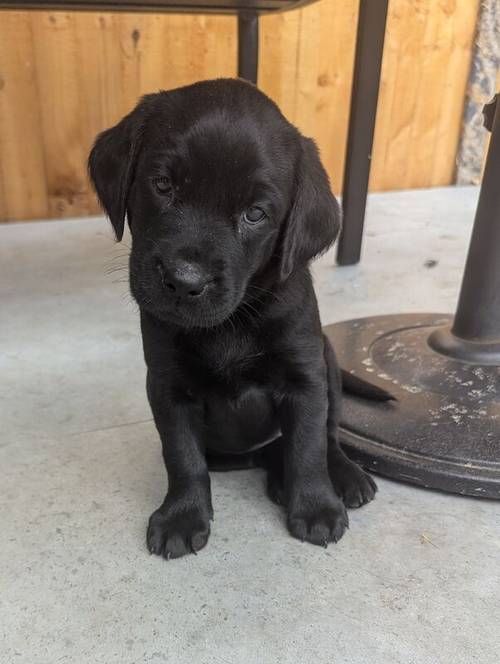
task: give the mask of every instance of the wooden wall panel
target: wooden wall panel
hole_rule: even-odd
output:
[[[29,16],[9,13],[1,17],[0,54],[0,219],[18,219],[48,216],[49,212],[46,185],[46,162],[42,143],[40,97],[37,82],[31,24]]]
[[[323,160],[331,177],[334,188],[339,191],[342,178],[351,89],[358,8],[358,0],[346,0],[341,3],[322,2],[301,11],[262,18],[262,39],[260,53],[261,67],[259,81],[260,87],[278,103],[287,117],[307,135],[314,137],[319,143]]]
[[[0,12],[0,220],[7,220],[84,215],[98,211],[86,177],[86,156],[96,132],[118,121],[144,93],[185,84],[204,78],[236,75],[236,22],[235,17],[41,12]],[[372,190],[439,185],[451,182],[478,4],[479,0],[391,0],[388,24],[371,184]],[[335,189],[339,192],[344,160],[358,5],[358,0],[323,0],[302,10],[261,18],[259,86],[277,102],[290,120],[318,142]]]
[[[73,14],[44,14],[32,22],[33,46],[37,88],[39,92],[40,116],[40,139],[44,155],[49,217],[88,215],[88,193],[85,163],[86,138],[85,133],[87,105],[82,95],[79,72],[79,50],[76,35],[76,18]],[[45,72],[56,72],[56,75],[47,76]]]
[[[463,103],[469,71],[471,51],[479,2],[475,0],[413,0],[409,2],[398,0],[390,3],[378,112],[371,182],[372,189],[381,190],[445,185],[452,182],[463,111]]]

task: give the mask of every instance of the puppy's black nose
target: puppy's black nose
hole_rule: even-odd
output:
[[[170,267],[164,264],[160,259],[156,259],[156,265],[161,275],[163,287],[169,292],[183,298],[195,298],[201,296],[205,291],[209,283],[210,279],[199,265],[193,263],[183,262],[176,263]]]

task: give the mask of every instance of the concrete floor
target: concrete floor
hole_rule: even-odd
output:
[[[166,485],[159,444],[146,401],[137,313],[126,294],[125,272],[105,273],[108,266],[125,265],[126,246],[114,245],[107,224],[101,219],[7,225],[0,228],[0,309],[1,507],[2,541],[0,558],[2,662],[102,664],[170,663],[231,664],[491,664],[498,661],[500,649],[500,504],[431,492],[379,479],[379,495],[372,505],[351,513],[351,528],[341,542],[324,550],[289,538],[279,509],[265,498],[261,471],[213,474],[215,520],[209,546],[198,555],[170,562],[148,555],[144,541],[146,519],[163,497]],[[314,269],[324,323],[362,315],[406,311],[452,311],[455,302],[477,195],[475,188],[373,195],[369,205],[364,260],[358,267],[332,268],[332,255],[324,257]]]

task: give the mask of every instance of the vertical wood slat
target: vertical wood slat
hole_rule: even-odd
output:
[[[197,79],[236,75],[236,22],[234,17],[172,15],[34,12],[5,12],[0,15],[0,220],[92,214],[98,209],[86,178],[86,155],[96,134],[126,113],[143,93],[190,83]],[[451,182],[475,22],[479,0],[392,0],[390,5],[371,181],[372,190],[438,185]],[[289,119],[318,142],[335,190],[340,191],[349,106],[358,6],[358,0],[324,0],[300,10],[261,18],[259,86],[275,100]]]
[[[463,18],[458,19],[457,13],[452,11],[454,5],[448,1],[447,20],[441,23],[440,36],[439,42],[447,45],[444,52],[447,52],[446,63],[445,83],[441,95],[442,102],[438,117],[436,137],[434,144],[434,167],[429,181],[446,184],[454,181],[456,166],[456,160],[462,124],[464,103],[469,75],[475,30],[470,30],[469,26],[475,26],[479,11],[479,0],[473,0],[463,6]],[[453,84],[453,76],[455,72],[462,72],[462,76]],[[446,112],[451,106],[458,112],[451,114]]]
[[[39,91],[37,85],[31,23],[28,15],[8,13],[1,19],[0,36],[0,219],[17,219],[48,216],[49,212],[46,185],[45,156],[40,138],[40,124],[41,116]]]
[[[75,27],[76,17],[72,14],[54,13],[41,16],[31,15],[36,77],[41,115],[40,138],[45,159],[49,214],[51,217],[84,215],[88,213],[89,193],[85,169],[84,132],[86,113],[86,103],[82,98]],[[48,77],[46,72],[54,72]]]
[[[444,185],[452,182],[464,100],[479,0],[413,0],[409,2],[395,0],[390,3],[374,149],[371,188],[375,190],[397,189]]]

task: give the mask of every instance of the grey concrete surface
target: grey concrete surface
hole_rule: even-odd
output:
[[[500,649],[500,504],[425,491],[380,479],[377,501],[350,514],[351,528],[340,543],[325,550],[293,540],[287,534],[280,510],[266,499],[260,470],[213,475],[215,519],[209,545],[199,555],[168,562],[148,555],[144,540],[146,519],[163,497],[166,482],[157,438],[145,398],[143,365],[136,309],[127,296],[125,246],[115,245],[104,219],[6,225],[0,228],[0,457],[1,525],[0,580],[2,663],[168,664],[491,664],[498,661]],[[363,262],[357,267],[333,268],[332,254],[323,257],[314,269],[324,323],[362,315],[407,311],[452,311],[455,302],[478,190],[466,188],[373,195],[370,200]]]

